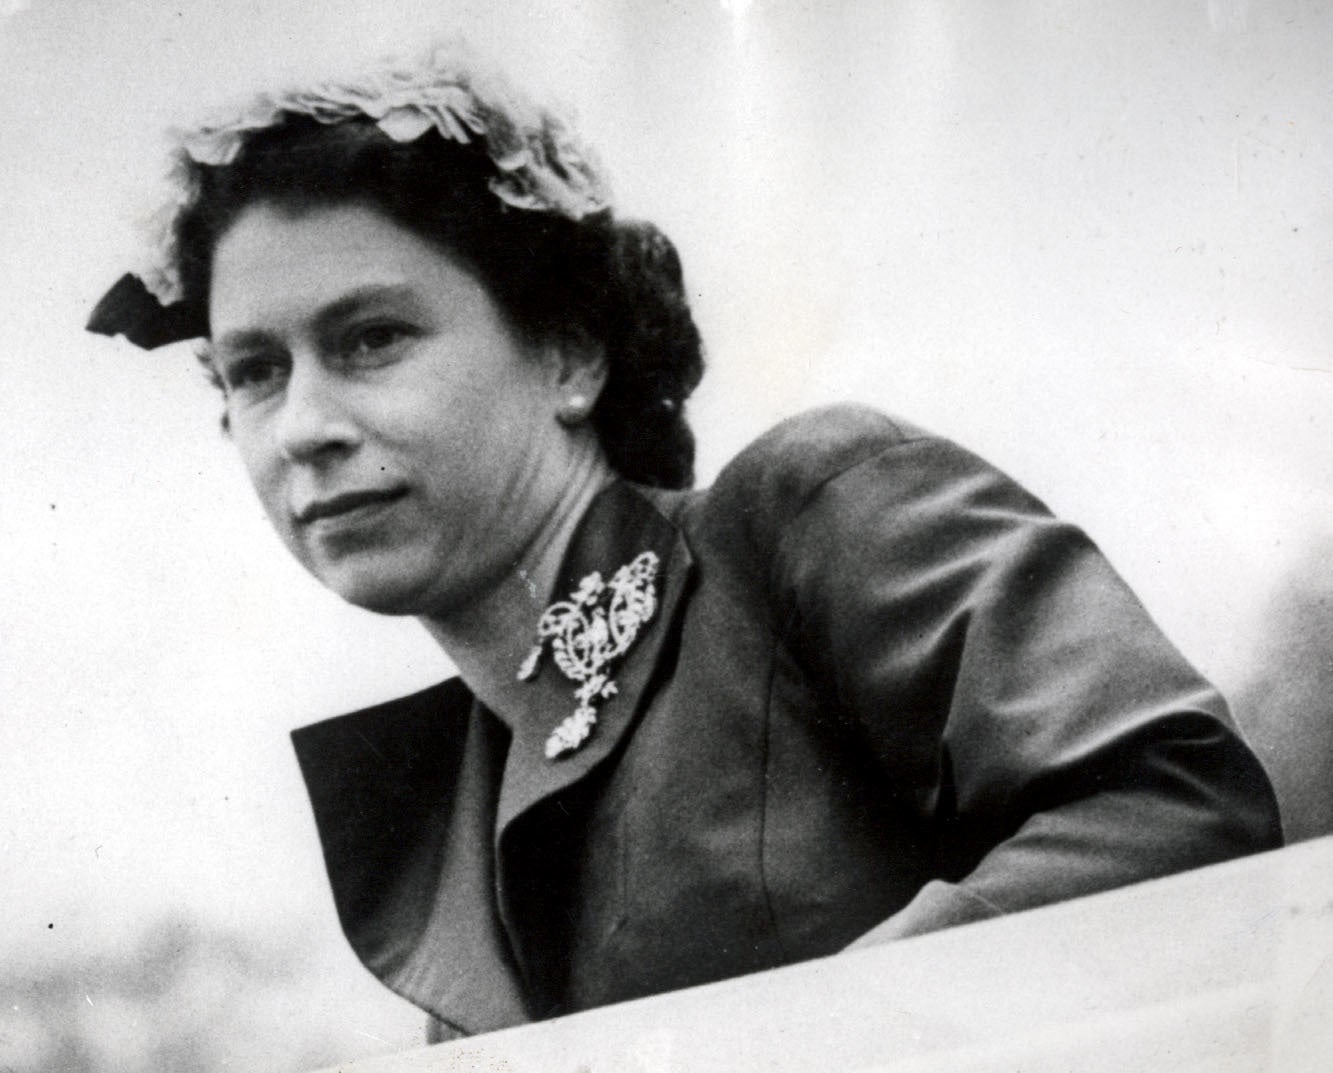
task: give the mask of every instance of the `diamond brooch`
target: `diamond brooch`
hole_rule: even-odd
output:
[[[545,742],[545,757],[554,760],[579,749],[589,738],[597,721],[595,702],[615,695],[618,686],[610,674],[618,660],[630,649],[643,626],[652,619],[657,607],[656,582],[660,562],[655,552],[644,551],[606,580],[596,571],[584,577],[568,599],[554,603],[543,613],[537,628],[538,641],[519,668],[518,677],[526,681],[535,676],[545,644],[549,640],[553,658],[564,676],[577,684],[574,694],[578,704],[574,712],[559,724]]]

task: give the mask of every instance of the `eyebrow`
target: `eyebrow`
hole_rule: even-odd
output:
[[[365,306],[381,302],[403,302],[418,308],[421,298],[410,284],[367,284],[352,289],[318,310],[312,320],[316,332],[326,331],[329,326],[347,318]],[[275,335],[263,329],[236,329],[208,342],[208,349],[212,353],[222,350],[243,350],[272,343]]]
[[[420,304],[417,291],[410,284],[368,284],[353,289],[319,310],[315,318],[316,326],[322,328],[333,322],[345,319],[364,306],[379,302],[404,302],[416,306]]]

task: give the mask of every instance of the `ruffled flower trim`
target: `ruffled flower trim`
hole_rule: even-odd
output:
[[[466,145],[479,138],[500,174],[490,181],[491,191],[506,204],[520,210],[549,213],[576,220],[610,207],[609,183],[595,154],[559,115],[536,104],[460,48],[434,48],[414,61],[390,60],[363,75],[259,96],[240,108],[215,116],[197,126],[172,132],[175,144],[162,207],[145,222],[152,248],[136,274],[164,306],[182,298],[174,239],[174,221],[198,196],[198,165],[219,166],[233,162],[251,134],[276,125],[286,115],[306,115],[328,125],[368,116],[391,140],[410,143],[433,129],[445,138]]]

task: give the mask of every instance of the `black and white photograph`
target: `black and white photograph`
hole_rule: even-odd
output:
[[[834,0],[821,4],[772,0],[328,0],[0,0],[0,470],[0,1073],[444,1073],[770,1073],[1321,1073],[1333,1067],[1333,117],[1333,7],[1313,0]]]

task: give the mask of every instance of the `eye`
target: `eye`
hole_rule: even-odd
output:
[[[224,363],[221,372],[224,387],[230,392],[264,393],[278,385],[286,375],[287,365],[285,361],[273,355],[257,354],[237,358]]]
[[[391,322],[376,322],[359,326],[348,333],[344,348],[344,356],[352,361],[381,360],[391,356],[399,345],[414,334],[408,326]]]

